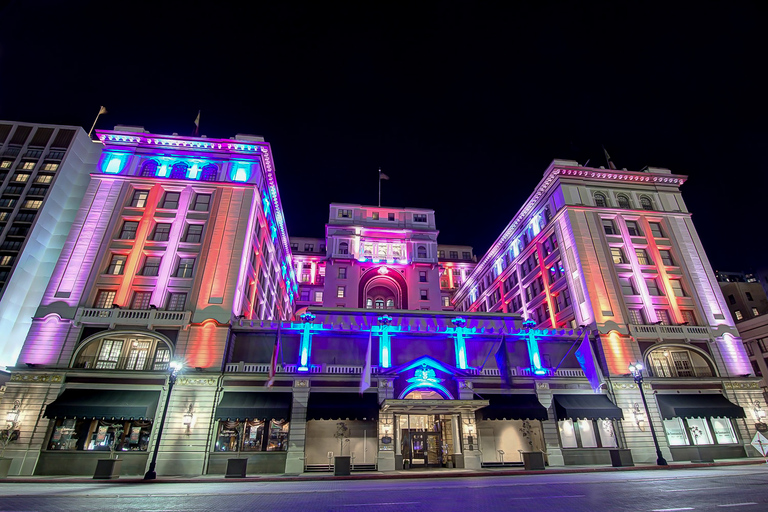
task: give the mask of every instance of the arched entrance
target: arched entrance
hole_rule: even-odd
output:
[[[396,270],[383,265],[366,270],[361,277],[359,285],[359,303],[357,307],[371,309],[407,309],[407,287],[404,277]]]

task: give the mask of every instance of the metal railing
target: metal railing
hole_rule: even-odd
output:
[[[698,338],[711,335],[709,327],[703,326],[685,326],[681,325],[677,326],[663,325],[645,325],[629,324],[630,333],[635,336],[650,336],[669,339],[677,339]]]

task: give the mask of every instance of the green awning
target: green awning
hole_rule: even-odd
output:
[[[590,394],[557,394],[553,396],[555,406],[555,410],[558,420],[570,419],[574,420],[581,419],[624,419],[622,410],[609,400],[606,395]]]
[[[57,399],[46,407],[43,417],[50,418],[89,418],[125,420],[140,419],[150,420],[154,418],[160,396],[160,391],[108,390],[84,389],[66,389]]]
[[[270,419],[281,420],[290,420],[290,414],[292,402],[292,393],[288,392],[229,392],[224,392],[223,397],[216,410],[214,419],[219,420]]]
[[[310,392],[307,410],[307,420],[374,420],[378,419],[379,410],[378,393],[366,393],[361,396],[355,393]]]
[[[487,394],[482,397],[490,401],[488,406],[478,410],[476,416],[478,420],[539,420],[544,421],[548,419],[547,409],[541,404],[535,394]]]
[[[744,409],[731,402],[724,396],[720,394],[657,394],[656,399],[663,419],[670,419],[676,417],[684,418],[713,417],[742,418],[746,417]]]

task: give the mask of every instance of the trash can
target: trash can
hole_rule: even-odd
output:
[[[612,466],[615,467],[625,467],[634,466],[631,450],[627,449],[611,449],[609,450]]]
[[[335,456],[334,459],[334,476],[346,476],[350,475],[351,463],[351,456]]]
[[[544,453],[540,451],[533,451],[531,452],[522,452],[524,466],[525,470],[545,470]]]

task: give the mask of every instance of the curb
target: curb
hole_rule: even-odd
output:
[[[615,467],[605,466],[570,468],[558,468],[542,470],[491,470],[451,472],[399,473],[369,473],[345,476],[322,475],[314,476],[307,475],[250,477],[242,478],[205,478],[201,477],[187,478],[161,478],[147,481],[137,477],[108,480],[95,480],[91,478],[80,477],[56,479],[32,477],[8,477],[0,480],[4,484],[15,484],[19,483],[30,484],[113,484],[194,483],[251,482],[255,483],[264,482],[326,481],[347,480],[385,480],[408,479],[463,478],[474,478],[492,476],[513,476],[559,474],[598,473],[624,471],[672,471],[678,469],[688,469],[766,464],[763,459],[749,459],[751,460],[705,463],[674,464],[667,466],[645,466]]]

